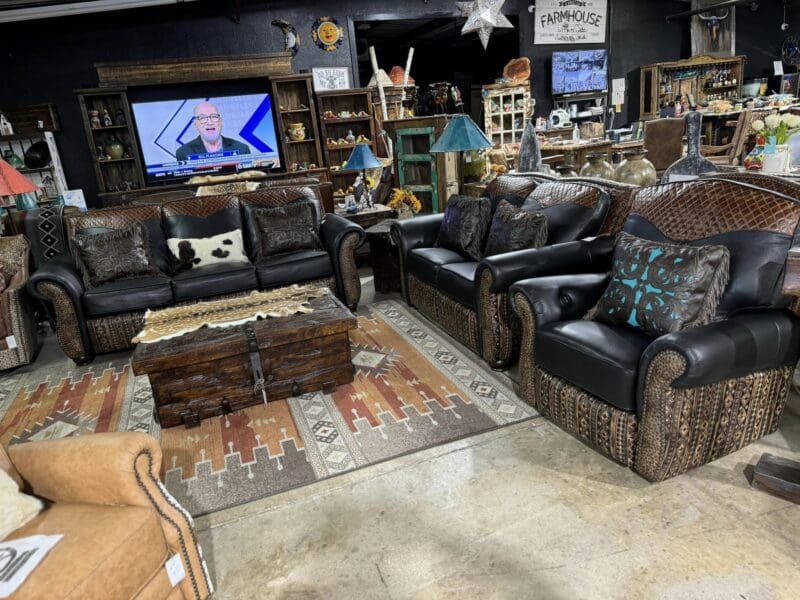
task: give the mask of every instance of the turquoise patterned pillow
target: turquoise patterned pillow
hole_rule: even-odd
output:
[[[713,319],[720,298],[728,283],[729,251],[725,246],[683,246],[658,242],[653,242],[623,233],[618,237],[613,259],[611,282],[594,310],[594,319],[614,324],[632,326],[657,336],[707,324]]]

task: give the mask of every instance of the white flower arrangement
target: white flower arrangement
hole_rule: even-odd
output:
[[[786,144],[791,136],[800,130],[800,115],[796,115],[789,113],[781,115],[777,114],[770,114],[763,120],[756,120],[751,123],[751,130],[755,133],[764,135],[767,139],[775,137],[775,143],[779,145]]]

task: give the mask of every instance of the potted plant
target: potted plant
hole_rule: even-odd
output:
[[[418,213],[422,207],[421,203],[417,197],[411,191],[399,188],[394,188],[390,196],[387,206],[392,209],[397,211],[399,219],[407,219]]]
[[[788,172],[791,168],[792,162],[791,149],[788,143],[789,138],[800,130],[800,116],[787,113],[783,115],[775,114],[768,115],[764,120],[757,120],[752,123],[751,128],[757,136],[763,135],[768,142],[764,152],[763,171],[768,172]]]

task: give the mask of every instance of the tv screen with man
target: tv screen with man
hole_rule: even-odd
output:
[[[274,117],[269,94],[245,95],[133,103],[132,108],[149,183],[166,182],[199,174],[223,173],[249,169],[275,169],[281,166]]]

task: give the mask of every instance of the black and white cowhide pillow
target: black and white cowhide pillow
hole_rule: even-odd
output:
[[[226,262],[250,262],[244,250],[242,230],[234,230],[206,238],[171,238],[167,240],[168,246],[177,263],[177,270],[182,271],[197,267]]]

